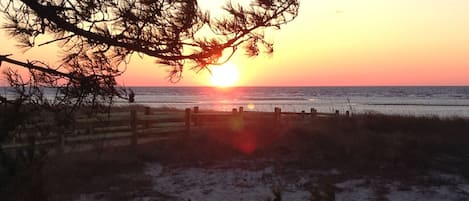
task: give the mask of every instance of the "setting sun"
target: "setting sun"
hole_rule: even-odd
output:
[[[238,82],[239,78],[239,72],[237,68],[234,64],[230,63],[226,63],[226,64],[219,66],[215,66],[211,68],[211,76],[210,80],[212,84],[213,85],[219,87],[227,87],[235,85]]]

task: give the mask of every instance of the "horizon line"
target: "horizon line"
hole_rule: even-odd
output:
[[[172,87],[176,88],[181,87],[201,87],[218,88],[222,89],[227,88],[232,88],[253,87],[469,87],[469,85],[246,85],[236,86],[220,87],[208,85],[130,85],[124,87]]]
[[[218,88],[222,89],[233,88],[254,87],[469,87],[469,83],[468,85],[249,85],[233,86],[221,87],[209,85],[134,85],[122,86],[121,84],[121,87],[166,87],[170,88],[172,87],[176,88],[181,87],[199,87]],[[10,87],[12,86],[4,85],[0,85],[0,87]]]

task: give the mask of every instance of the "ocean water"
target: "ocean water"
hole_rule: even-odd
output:
[[[223,89],[208,87],[133,87],[136,97],[136,103],[142,104],[154,107],[163,107],[186,108],[196,106],[203,109],[226,111],[242,106],[248,111],[274,111],[274,107],[280,107],[283,111],[300,112],[304,110],[308,112],[312,107],[321,112],[333,112],[338,109],[343,114],[347,109],[353,113],[376,113],[409,115],[450,117],[454,116],[469,117],[469,87],[240,87]]]
[[[409,115],[451,117],[455,116],[462,117],[469,117],[469,87],[245,87],[223,88],[201,87],[131,87],[135,94],[135,104],[141,104],[153,107],[170,107],[182,109],[197,106],[202,109],[226,111],[243,106],[246,111],[274,111],[274,107],[281,107],[282,111],[299,112],[303,110],[308,112],[312,107],[321,112],[333,112],[338,109],[343,114],[347,109],[353,113],[376,113]],[[130,104],[121,99],[117,104],[122,105]],[[5,87],[0,93],[8,93]]]

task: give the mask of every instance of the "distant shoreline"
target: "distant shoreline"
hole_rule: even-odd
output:
[[[118,85],[118,87],[131,88],[218,88],[222,89],[237,88],[400,88],[398,87],[405,88],[435,88],[458,87],[469,87],[469,85],[251,85],[236,86],[224,87],[219,87],[207,85],[153,85],[155,86],[147,85],[143,85],[121,86]],[[4,85],[0,85],[0,88],[8,88],[11,86]]]

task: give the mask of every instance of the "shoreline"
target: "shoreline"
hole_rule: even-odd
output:
[[[152,107],[176,107],[180,109],[184,109],[189,107],[198,106],[202,109],[206,109],[222,111],[228,111],[235,107],[243,106],[248,109],[248,105],[253,106],[252,111],[262,111],[266,112],[273,111],[274,107],[281,107],[283,111],[299,112],[303,110],[309,111],[310,108],[315,108],[321,112],[327,112],[352,110],[356,113],[376,112],[374,113],[431,116],[439,116],[450,117],[454,116],[469,117],[469,110],[464,110],[469,103],[469,87],[449,87],[445,88],[437,87],[414,87],[349,87],[345,88],[341,87],[324,88],[316,87],[288,87],[252,88],[248,87],[220,89],[210,87],[200,88],[202,87],[181,88],[155,87],[133,88],[136,103],[140,103]],[[45,90],[45,97],[51,97],[56,94],[49,90]],[[118,104],[126,105],[127,101],[117,100]]]

